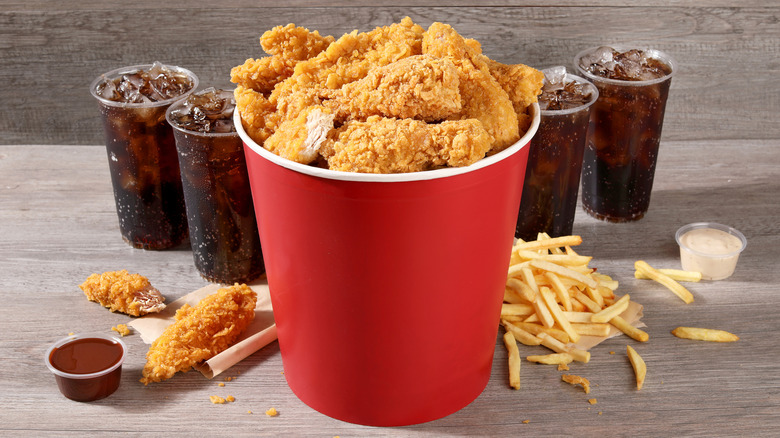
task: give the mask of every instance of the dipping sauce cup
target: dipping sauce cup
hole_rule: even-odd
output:
[[[685,225],[676,232],[675,238],[680,248],[682,270],[702,272],[702,279],[709,280],[720,280],[730,277],[734,272],[740,253],[745,249],[747,241],[744,235],[736,229],[722,224],[707,222],[701,222]]]
[[[86,402],[100,399],[110,396],[118,387],[120,382],[122,365],[126,356],[127,348],[123,341],[113,336],[100,334],[77,334],[61,339],[48,348],[45,355],[45,364],[55,376],[59,389],[64,396],[72,400]]]

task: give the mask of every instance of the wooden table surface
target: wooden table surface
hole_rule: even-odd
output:
[[[650,342],[640,344],[622,335],[594,347],[589,364],[574,363],[570,372],[588,378],[594,386],[590,394],[562,382],[555,367],[523,363],[521,391],[508,388],[505,350],[497,338],[491,379],[483,393],[467,407],[445,418],[415,426],[388,428],[358,426],[326,417],[301,403],[286,386],[278,344],[274,342],[211,381],[194,371],[146,387],[138,382],[147,347],[136,333],[124,338],[130,349],[118,391],[106,399],[86,404],[64,399],[44,363],[45,348],[70,332],[109,332],[112,326],[130,321],[130,317],[113,313],[87,300],[77,286],[92,272],[125,269],[148,276],[170,301],[207,284],[198,276],[188,247],[158,252],[132,249],[120,239],[104,146],[0,145],[0,355],[4,400],[0,415],[0,435],[80,436],[86,433],[162,435],[341,436],[546,436],[774,436],[780,426],[780,344],[777,310],[780,299],[780,197],[780,140],[663,141],[649,213],[637,223],[615,224],[596,221],[578,209],[574,231],[585,239],[578,252],[595,257],[591,265],[621,282],[618,290],[643,305]],[[679,256],[673,233],[682,225],[697,221],[714,221],[734,226],[744,233],[749,241],[734,275],[728,280],[687,284],[696,301],[688,306],[659,284],[633,278],[633,262],[641,258],[658,267],[679,268]],[[676,339],[669,331],[679,325],[719,328],[739,334],[739,342],[723,344]],[[635,389],[633,373],[625,354],[626,345],[633,345],[648,363],[648,378],[641,392]],[[209,402],[209,395],[235,396],[236,402],[219,406]],[[545,349],[520,346],[523,356]],[[277,418],[263,414],[271,406],[280,412]]]

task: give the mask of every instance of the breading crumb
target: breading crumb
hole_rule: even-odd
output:
[[[522,421],[523,424],[527,424],[530,423],[530,420],[528,419]]]
[[[588,402],[592,405],[597,404],[597,399],[595,398],[590,398],[592,399],[588,399]]]
[[[128,335],[131,334],[131,331],[126,324],[118,324],[118,325],[111,328],[112,331],[115,331],[123,337]]]
[[[558,371],[567,371],[570,369],[568,365],[562,363],[558,365]]]
[[[235,401],[235,397],[231,395],[229,395],[226,397],[226,401],[229,402],[233,402]]]
[[[590,391],[590,383],[587,379],[580,376],[574,375],[567,375],[562,375],[562,380],[570,384],[575,385],[580,384],[583,388],[587,395]]]
[[[226,386],[225,385],[223,382],[219,382],[218,384],[217,382],[217,386],[222,387]]]
[[[212,404],[225,404],[226,402],[227,401],[223,398],[215,395],[209,397]]]
[[[279,415],[278,411],[274,408],[272,407],[266,411],[265,414],[270,417],[274,417]]]

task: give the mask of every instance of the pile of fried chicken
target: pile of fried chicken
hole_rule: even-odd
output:
[[[336,39],[291,24],[274,28],[260,36],[261,45],[267,56],[249,60],[231,70],[231,81],[237,84],[235,96],[243,127],[253,140],[275,154],[294,161],[341,171],[371,173],[402,173],[468,165],[513,145],[527,130],[531,123],[530,106],[536,101],[543,82],[543,73],[522,64],[506,65],[485,57],[477,40],[463,38],[448,24],[434,23],[426,30],[407,17],[400,22],[363,33],[355,31]]]

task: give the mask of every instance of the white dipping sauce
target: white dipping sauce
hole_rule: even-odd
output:
[[[686,232],[679,238],[681,259],[681,263],[684,270],[702,272],[702,279],[713,280],[719,280],[729,277],[734,271],[740,253],[744,246],[743,240],[732,234],[715,228],[695,228]]]

